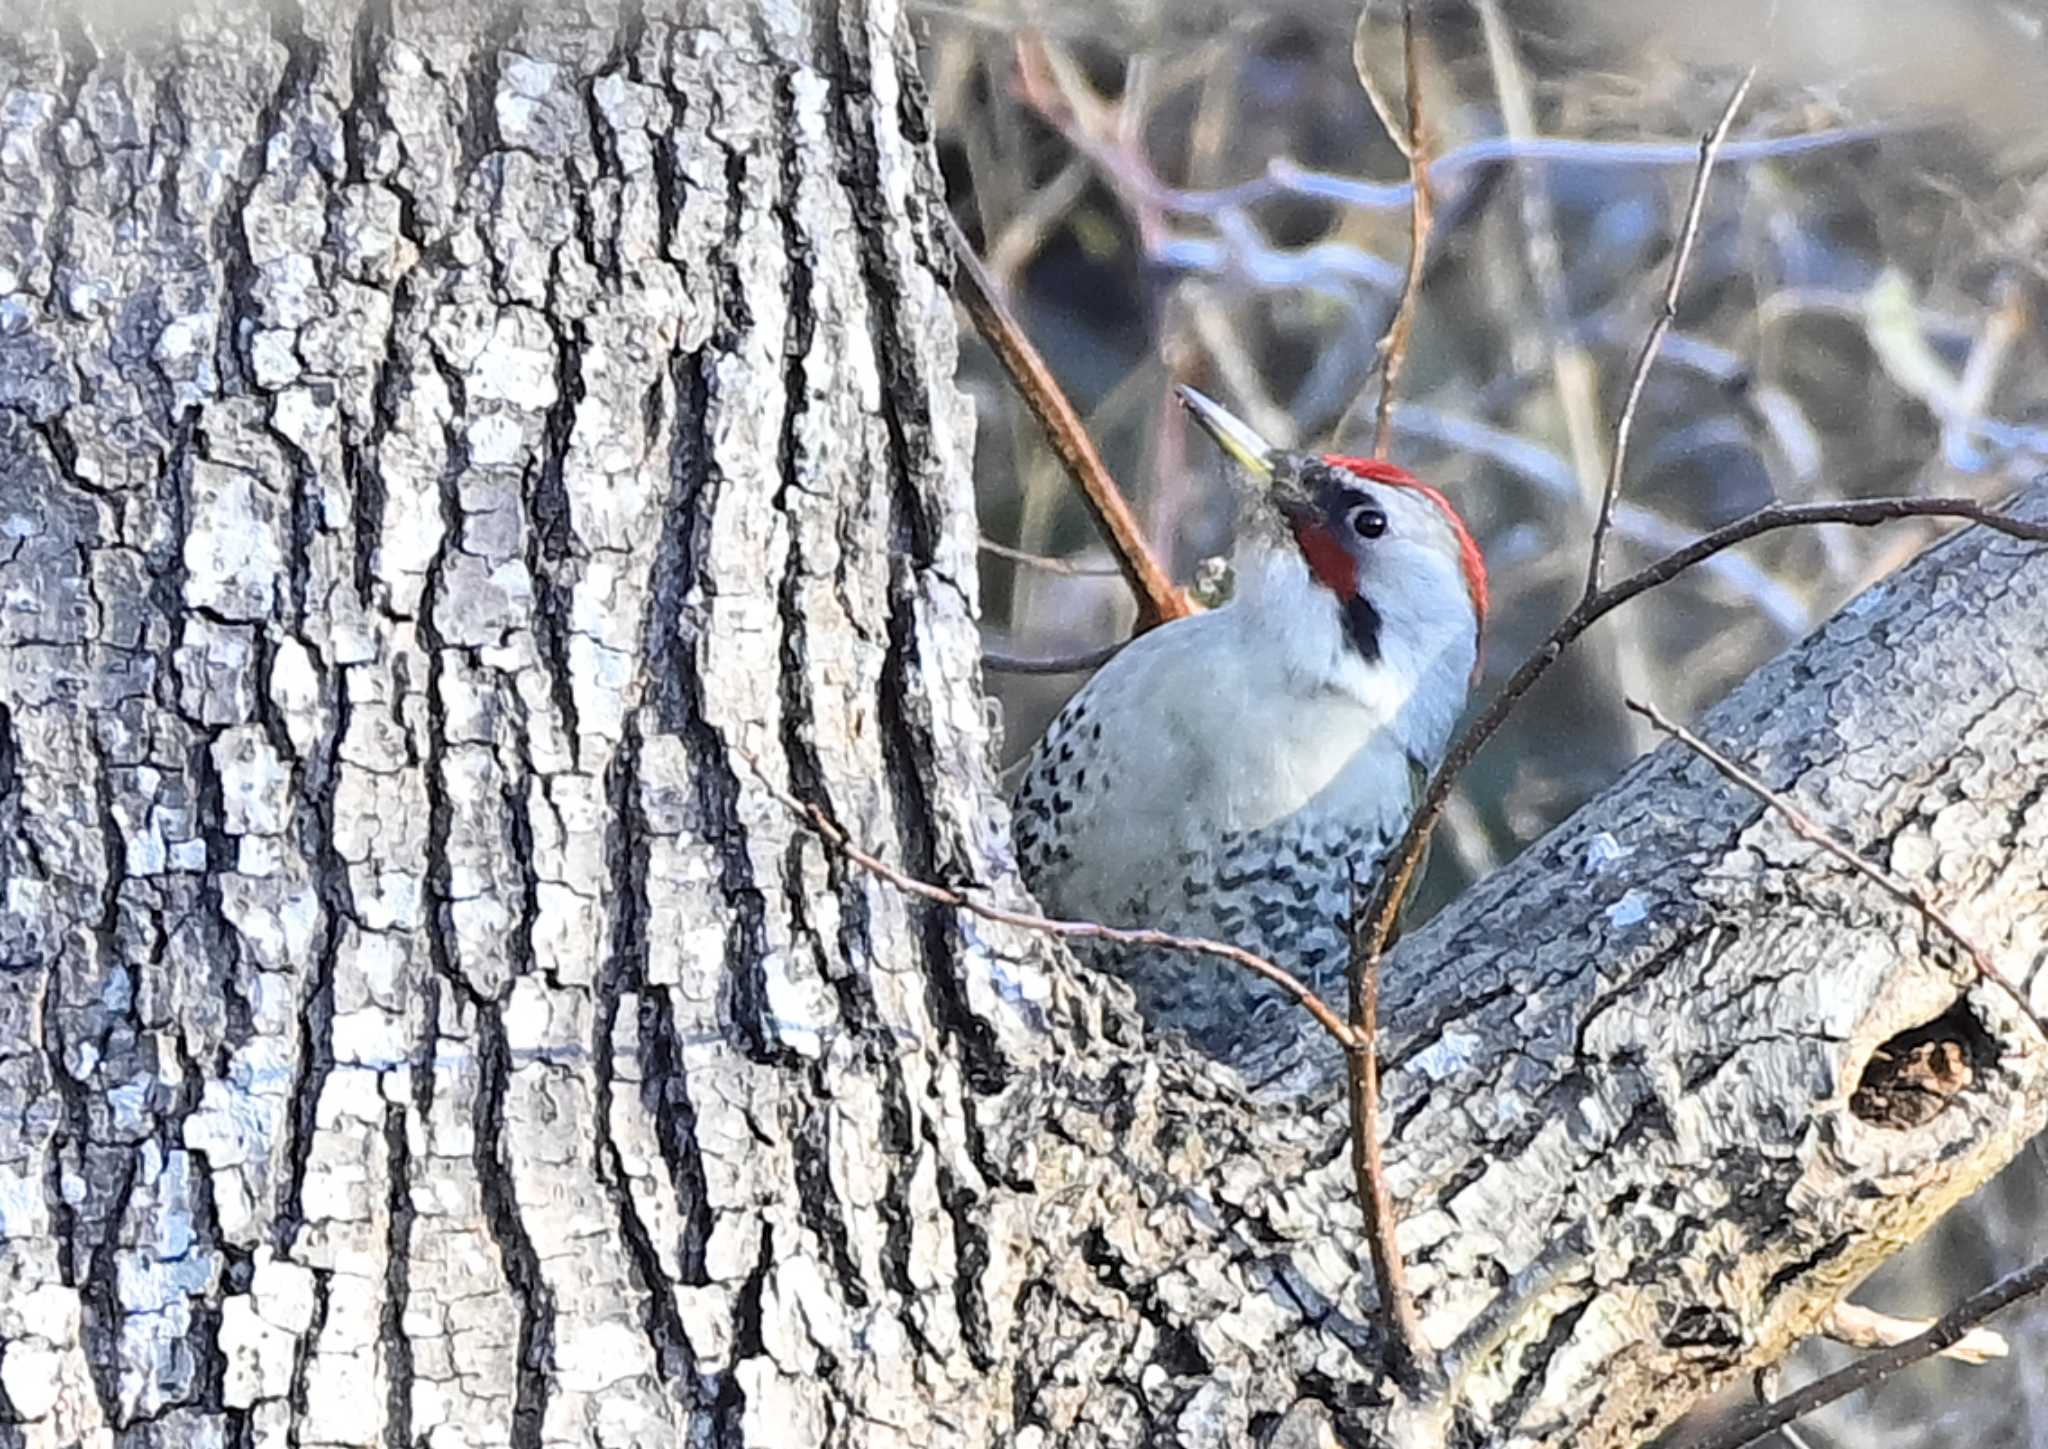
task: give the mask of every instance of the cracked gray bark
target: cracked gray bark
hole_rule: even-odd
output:
[[[956,390],[935,174],[902,13],[887,1],[578,11],[318,4],[276,12],[221,0],[152,31],[16,3],[0,41],[0,1443],[1297,1444],[1632,1444],[1743,1365],[1777,1358],[1836,1296],[2007,1161],[2048,1111],[2041,1039],[1940,940],[1668,748],[1401,949],[1389,976],[1391,1167],[1428,1328],[1458,1373],[1441,1412],[1402,1403],[1379,1373],[1336,1091],[1278,1107],[1142,1035],[1122,1004],[1039,941],[908,902],[832,857],[753,782],[749,757],[915,873],[1014,891],[977,673],[969,411]],[[2040,1000],[2047,971],[2048,556],[1976,532],[1947,543],[1740,690],[1705,728],[1929,890]],[[1916,1029],[1964,1065],[1917,1099],[1895,1063]]]

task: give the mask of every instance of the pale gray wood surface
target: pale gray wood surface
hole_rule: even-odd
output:
[[[207,4],[132,33],[17,3],[0,44],[0,1436],[17,1444],[1311,1444],[1333,1414],[1347,1442],[1432,1443],[1448,1424],[1395,1402],[1364,1324],[1369,1295],[1334,1098],[1254,1103],[1218,1070],[1148,1044],[1123,1005],[1039,940],[919,908],[836,861],[755,784],[748,756],[915,873],[1014,892],[977,666],[971,412],[952,383],[955,342],[921,98],[897,6],[734,3],[588,14]],[[2048,1111],[2041,1038],[1913,920],[1668,749],[1400,949],[1390,978],[1392,1164],[1427,1324],[1458,1366],[1458,1443],[1629,1444],[1746,1361],[1778,1355],[1830,1298],[2007,1160]],[[2007,969],[2039,985],[2048,917],[2048,556],[1974,533],[1939,549],[1743,688],[1705,728],[1939,897]],[[1939,1017],[1969,1049],[1969,1083],[1919,1126],[1873,1124],[1849,1100],[1880,1043]]]

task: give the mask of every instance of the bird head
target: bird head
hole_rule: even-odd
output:
[[[1443,493],[1384,461],[1274,448],[1247,424],[1204,395],[1182,386],[1181,399],[1193,417],[1256,486],[1249,521],[1253,555],[1241,572],[1236,603],[1271,614],[1276,628],[1314,671],[1328,674],[1328,682],[1377,699],[1427,694],[1428,735],[1450,727],[1477,672],[1488,583],[1483,556],[1469,529]]]

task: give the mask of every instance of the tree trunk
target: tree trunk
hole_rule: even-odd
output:
[[[1954,950],[1683,757],[1664,751],[1401,949],[1389,980],[1391,1163],[1427,1324],[1456,1374],[1447,1408],[1408,1405],[1380,1375],[1337,1093],[1276,1105],[1141,1035],[1121,999],[1037,939],[913,903],[833,856],[759,785],[757,769],[916,874],[1015,892],[977,669],[970,411],[956,391],[937,181],[903,15],[887,0],[579,13],[319,4],[279,13],[222,0],[149,31],[38,9],[5,27],[0,382],[0,875],[0,1441],[24,1444],[1101,1444],[1393,1443],[1632,1444],[1743,1365],[1775,1358],[1848,1286],[2007,1160],[2048,1111],[2042,1039]],[[1706,728],[1933,892],[2014,975],[2047,976],[2048,556],[1976,532],[1944,545],[1737,693]]]

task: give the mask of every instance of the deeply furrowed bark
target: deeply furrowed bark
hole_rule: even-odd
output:
[[[1441,1414],[1399,1403],[1379,1375],[1337,1091],[1280,1110],[1141,1035],[1118,1002],[1036,940],[919,907],[845,867],[753,783],[746,755],[914,873],[1012,889],[976,667],[970,413],[951,383],[954,342],[923,107],[897,7],[732,3],[558,14],[493,7],[196,5],[153,31],[30,6],[0,29],[0,1075],[0,1432],[9,1443],[1312,1443],[1320,1421],[1349,1443],[1630,1444],[1743,1364],[1773,1358],[1845,1287],[2007,1160],[2048,1111],[2043,1043],[1947,944],[1667,749],[1401,949],[1388,965],[1390,1163],[1426,1324],[1458,1377]],[[1945,545],[1743,688],[1704,729],[1928,889],[2016,976],[2045,974],[2048,556],[1975,532]],[[1932,1089],[1894,1065],[1914,1031],[1949,1068]]]

